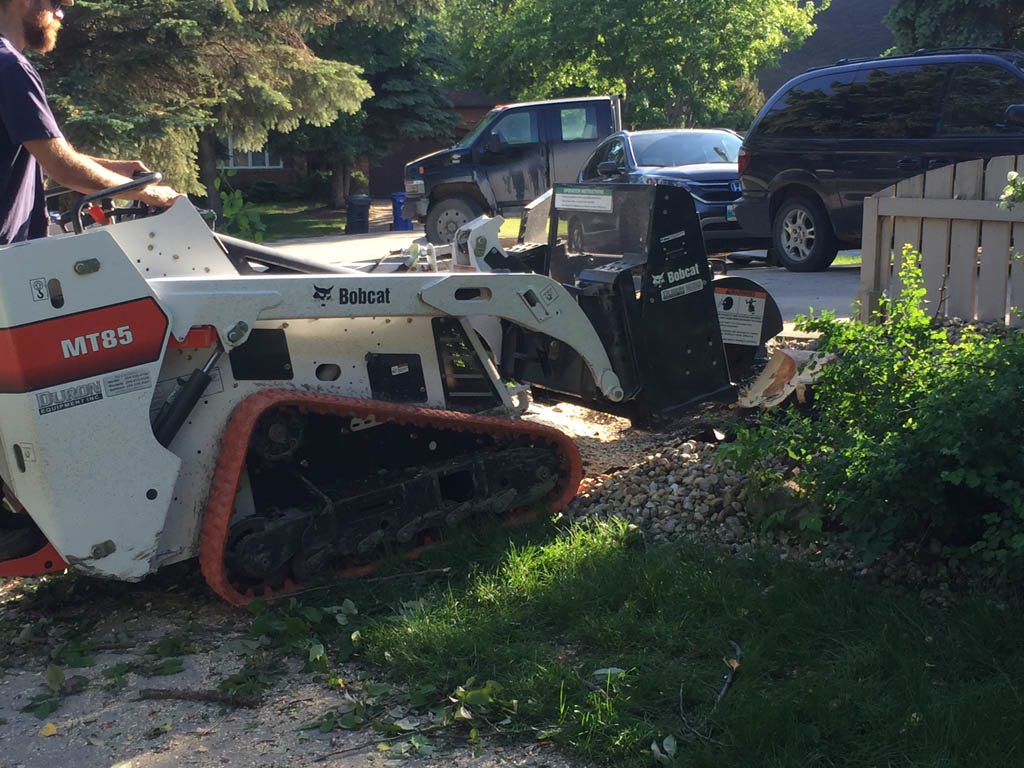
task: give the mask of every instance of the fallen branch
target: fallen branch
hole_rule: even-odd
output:
[[[217,690],[201,689],[140,689],[139,694],[139,700],[179,700],[221,704],[245,708],[255,708],[261,705],[261,700],[256,697],[225,693]]]
[[[736,642],[729,640],[730,644],[735,652],[735,659],[723,659],[729,669],[724,682],[717,696],[709,716],[713,714],[733,683],[740,667],[739,660],[742,654],[742,649]]]
[[[733,659],[725,658],[723,660],[729,670],[712,706],[706,715],[695,726],[688,716],[683,701],[683,684],[680,685],[679,696],[679,714],[682,724],[691,735],[705,742],[721,746],[721,742],[716,741],[711,735],[712,730],[709,721],[716,711],[719,705],[734,682],[741,665],[739,661],[742,655],[742,650],[737,642],[729,640],[735,655]]]
[[[388,737],[379,738],[327,753],[315,759],[314,762],[323,762],[332,757],[357,752],[373,747],[382,742],[388,742],[400,740],[409,737],[409,733],[402,734]]]

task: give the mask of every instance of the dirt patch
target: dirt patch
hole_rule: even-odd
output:
[[[218,682],[239,671],[252,653],[251,617],[215,601],[190,569],[170,575],[159,574],[139,585],[115,585],[83,579],[66,579],[42,586],[28,579],[4,582],[5,601],[0,606],[0,768],[23,768],[64,765],[80,768],[160,768],[167,766],[282,768],[320,765],[348,768],[389,763],[404,750],[402,764],[415,768],[496,768],[507,766],[542,768],[573,768],[573,764],[543,744],[515,745],[494,741],[473,748],[445,729],[428,738],[427,757],[410,748],[406,737],[377,734],[372,728],[324,732],[309,726],[352,701],[371,701],[374,694],[389,711],[389,719],[400,720],[398,688],[380,681],[374,670],[357,663],[339,665],[334,682],[302,668],[299,659],[288,661],[255,708],[199,700],[203,693],[218,693]],[[76,661],[89,666],[61,666],[66,678],[78,677],[79,692],[63,696],[57,709],[41,718],[23,710],[50,688],[48,669],[75,635],[33,643],[32,632],[43,632],[54,614],[63,626],[105,617],[88,629],[88,645],[97,650]],[[169,659],[153,653],[163,640],[187,637],[186,653]],[[152,691],[174,691],[184,699],[154,699]],[[181,670],[167,675],[156,674],[165,666]]]

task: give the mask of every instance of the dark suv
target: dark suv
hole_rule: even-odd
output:
[[[958,49],[925,51],[891,58],[848,61],[807,72],[784,84],[757,115],[741,148],[738,162],[743,196],[735,210],[741,225],[750,235],[770,237],[778,260],[791,271],[814,271],[828,268],[840,246],[860,247],[864,199],[898,181],[944,165],[975,159],[1024,153],[1024,55],[1018,51]]]

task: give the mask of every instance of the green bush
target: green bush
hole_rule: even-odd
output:
[[[908,247],[904,251],[901,295],[882,301],[876,322],[840,321],[830,312],[799,318],[798,328],[820,333],[819,351],[836,355],[815,384],[812,412],[785,411],[744,432],[726,454],[761,483],[762,493],[789,476],[807,506],[800,527],[813,530],[829,527],[846,532],[865,558],[872,560],[900,541],[942,541],[947,558],[1021,564],[1024,545],[1024,335],[1008,328],[940,327],[922,309],[924,294],[918,254]],[[786,468],[800,467],[796,475],[779,470],[778,457],[785,457]],[[767,510],[765,522],[771,522],[773,510]]]
[[[350,193],[354,194],[367,193],[369,182],[367,174],[360,170],[355,170],[351,172],[350,181]]]
[[[222,170],[214,182],[214,186],[221,199],[222,217],[218,225],[219,230],[226,234],[237,235],[244,239],[261,242],[266,228],[252,202],[246,199],[241,190],[234,188],[229,180],[237,174],[234,169]]]

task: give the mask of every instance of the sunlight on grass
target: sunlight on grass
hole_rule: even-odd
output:
[[[345,211],[321,207],[310,209],[307,203],[297,201],[291,202],[258,204],[254,206],[266,228],[264,235],[265,243],[279,240],[338,235],[343,234],[346,220]]]
[[[627,768],[651,765],[650,742],[671,736],[680,744],[674,765],[746,768],[760,754],[758,765],[1015,765],[1024,745],[1024,710],[1016,681],[1024,679],[1024,658],[1015,650],[1024,625],[1019,607],[983,597],[965,598],[948,611],[924,606],[911,594],[769,558],[742,558],[677,548],[649,548],[621,523],[552,534],[550,527],[500,551],[492,542],[463,543],[433,555],[430,564],[449,563],[447,583],[416,586],[416,609],[378,614],[362,631],[368,655],[409,680],[451,690],[472,678],[499,681],[508,697],[519,700],[519,711],[510,728],[541,733],[588,759]],[[352,584],[346,591],[358,603],[410,600],[408,584],[389,595],[379,586]],[[739,670],[727,693],[719,696],[731,662]]]

